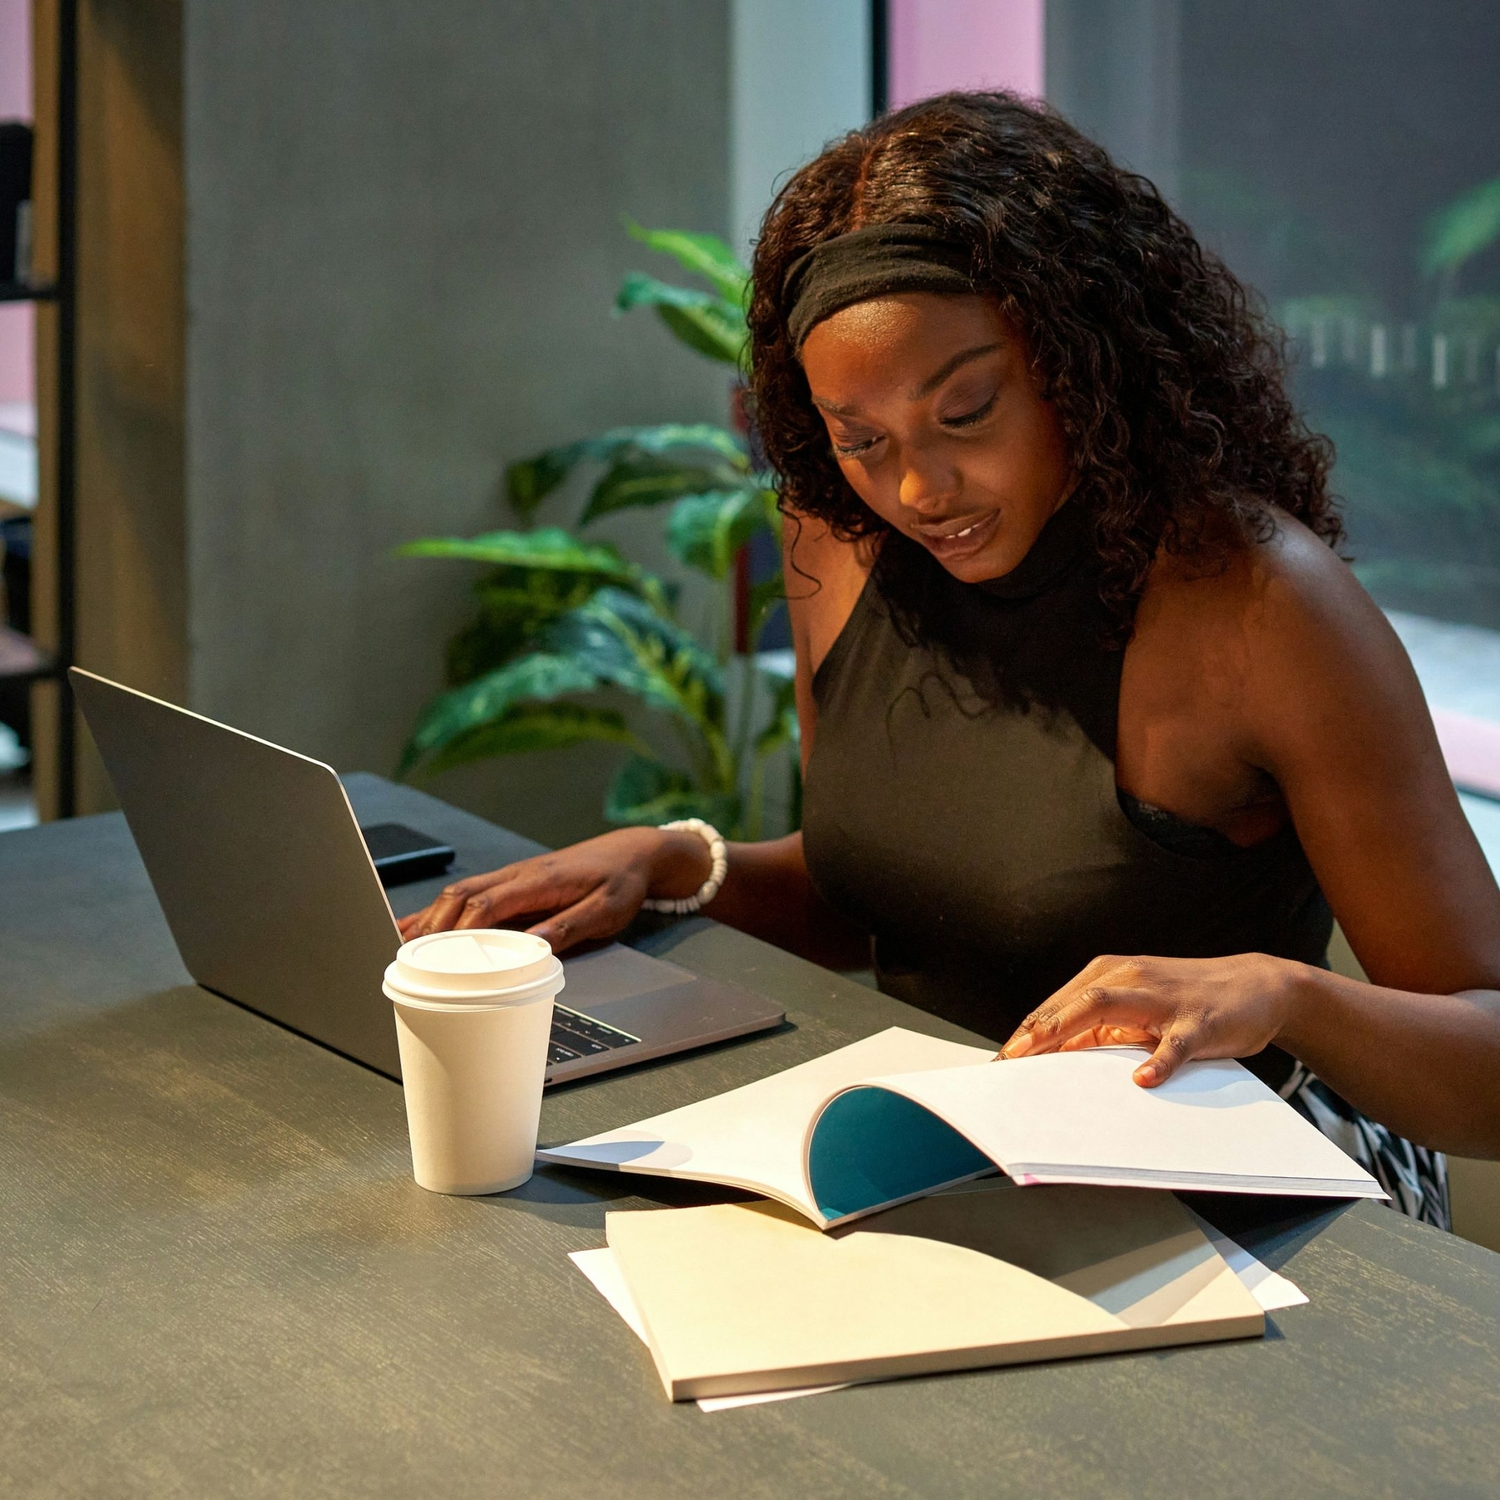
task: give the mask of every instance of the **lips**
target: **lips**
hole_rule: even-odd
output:
[[[940,523],[935,526],[916,528],[916,536],[936,557],[945,562],[958,560],[977,552],[988,543],[998,526],[1000,518],[999,511],[991,511],[975,517]]]

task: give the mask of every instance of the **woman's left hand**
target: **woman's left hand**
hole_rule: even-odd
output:
[[[1001,1059],[1098,1046],[1136,1045],[1153,1048],[1153,1056],[1134,1071],[1135,1082],[1146,1087],[1159,1085],[1190,1059],[1250,1056],[1278,1037],[1293,1013],[1301,964],[1254,953],[1210,959],[1099,957],[1025,1019],[998,1055]]]

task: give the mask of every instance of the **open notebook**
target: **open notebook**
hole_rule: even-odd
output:
[[[1345,1197],[1385,1197],[1376,1180],[1236,1061],[1193,1061],[1157,1089],[1142,1089],[1130,1076],[1146,1054],[1135,1048],[1106,1048],[995,1062],[990,1051],[894,1028],[755,1083],[623,1128],[537,1152],[542,1161],[712,1182],[760,1193],[792,1208],[822,1228],[1000,1169],[1018,1184],[1070,1184]]]
[[[824,1235],[780,1204],[760,1203],[606,1215],[606,1236],[669,1399],[712,1398],[1256,1336],[1264,1331],[1263,1311],[1183,1206],[1170,1194],[1062,1186],[1025,1192],[992,1180],[932,1196]]]

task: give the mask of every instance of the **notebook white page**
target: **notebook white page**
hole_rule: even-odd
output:
[[[803,1144],[815,1111],[830,1095],[873,1076],[898,1073],[907,1078],[920,1071],[970,1066],[993,1058],[992,1050],[945,1041],[899,1028],[890,1029],[757,1082],[641,1122],[566,1145],[538,1150],[538,1160],[557,1164],[616,1169],[723,1184],[770,1196],[821,1223],[821,1217],[809,1198],[804,1175]]]
[[[1100,1048],[869,1081],[919,1103],[958,1130],[1020,1183],[1077,1183],[1142,1187],[1225,1188],[1246,1192],[1385,1197],[1376,1180],[1251,1073],[1233,1060],[1188,1062],[1164,1084],[1146,1090],[1131,1075],[1148,1054],[1138,1048]]]

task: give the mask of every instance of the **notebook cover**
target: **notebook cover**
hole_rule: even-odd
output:
[[[644,1321],[653,1358],[670,1399],[678,1400],[858,1381],[1253,1336],[1265,1331],[1261,1308],[1170,1193],[1086,1187],[1017,1187],[985,1181],[895,1208],[844,1229],[823,1233],[780,1204],[765,1203],[608,1214],[607,1238]]]

